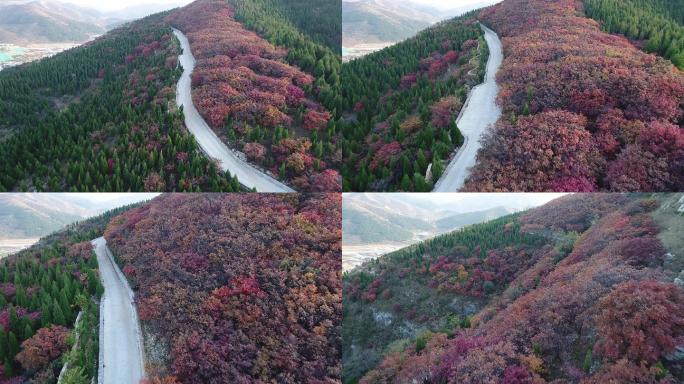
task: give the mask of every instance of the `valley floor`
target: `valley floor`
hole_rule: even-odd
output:
[[[0,239],[0,258],[4,257],[11,254],[18,252],[23,249],[27,248],[39,241],[39,238],[20,238],[16,239]]]

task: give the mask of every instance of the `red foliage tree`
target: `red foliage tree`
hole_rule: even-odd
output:
[[[582,16],[582,2],[571,0],[548,1],[540,0],[510,0],[481,11],[480,18],[504,37],[506,58],[496,77],[500,87],[499,101],[505,111],[492,138],[485,142],[478,161],[465,188],[472,191],[512,190],[537,190],[589,191],[593,189],[625,191],[654,191],[681,190],[684,183],[684,158],[680,144],[684,134],[680,127],[684,109],[681,101],[684,96],[684,75],[665,60],[641,51],[624,38],[607,34],[600,30],[598,23]],[[588,118],[582,126],[583,141],[594,143],[601,152],[597,163],[591,162],[590,176],[577,175],[576,163],[571,162],[542,170],[525,160],[527,153],[514,146],[509,148],[499,145],[511,139],[507,134],[512,115],[531,114],[533,118],[553,110],[569,111]],[[528,167],[534,172],[543,172],[553,180],[549,185],[539,178],[525,183],[512,183],[502,175],[510,172],[499,167],[502,157],[517,177],[519,169]],[[546,124],[551,124],[551,131],[564,129],[566,125],[561,119],[554,122],[541,118],[531,122],[533,128],[541,128],[541,137],[547,130]],[[537,157],[535,163],[552,163],[556,160],[551,153]],[[669,144],[652,146],[653,142]],[[648,138],[649,134],[655,136],[651,142]]]
[[[514,126],[505,121],[500,121],[490,135],[485,139],[482,150],[478,156],[480,164],[473,172],[471,178],[477,186],[466,186],[466,190],[552,190],[557,186],[580,188],[574,192],[590,191],[596,188],[596,177],[603,165],[599,152],[591,138],[591,134],[585,129],[587,122],[584,116],[562,111],[550,111],[527,117],[521,117]]]
[[[314,110],[308,110],[304,117],[303,127],[310,131],[316,131],[324,128],[327,124],[331,117],[330,113],[326,111],[322,111],[322,112]]]
[[[62,355],[68,348],[67,340],[70,332],[67,328],[58,325],[54,325],[48,328],[41,328],[30,338],[24,341],[21,346],[21,351],[17,354],[16,359],[24,369],[29,370],[38,371],[47,368],[51,362]]]
[[[664,356],[672,352],[677,345],[681,345],[684,341],[684,295],[676,285],[650,281],[628,282],[617,287],[612,293],[601,300],[600,305],[602,311],[598,318],[599,340],[595,348],[597,352],[609,358],[616,359],[623,355],[631,361],[639,364],[643,361],[649,363],[657,362]]]

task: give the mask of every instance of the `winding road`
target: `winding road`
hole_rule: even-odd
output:
[[[101,278],[105,291],[100,304],[100,320],[99,341],[100,339],[98,374],[98,384],[137,384],[145,377],[142,338],[136,309],[133,303],[134,295],[122,273],[116,265],[104,238],[100,237],[91,242],[97,256]]]
[[[239,157],[237,153],[228,148],[218,137],[198,112],[192,101],[191,82],[191,75],[194,69],[196,61],[192,53],[188,39],[181,31],[174,29],[174,33],[180,42],[183,52],[179,59],[183,69],[183,73],[177,85],[177,105],[183,107],[185,118],[185,124],[207,156],[218,160],[222,169],[237,177],[239,182],[247,188],[255,189],[259,192],[295,192],[294,190],[258,169]]]
[[[470,168],[475,165],[477,153],[481,146],[480,139],[487,129],[498,120],[501,114],[501,108],[495,103],[498,92],[498,87],[496,83],[496,74],[501,65],[503,58],[501,42],[495,32],[480,23],[485,34],[485,38],[490,52],[486,68],[486,73],[484,82],[472,89],[464,107],[456,121],[459,128],[464,137],[464,144],[460,147],[440,178],[435,185],[433,192],[455,192],[462,188],[470,172]]]

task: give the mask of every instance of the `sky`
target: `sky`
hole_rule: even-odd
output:
[[[100,11],[107,12],[113,11],[136,6],[151,4],[162,4],[167,6],[163,8],[169,9],[188,4],[195,0],[118,0],[114,1],[110,0],[62,0],[60,1],[76,4],[85,7],[94,8]]]
[[[434,211],[448,211],[459,213],[481,211],[502,206],[516,210],[521,210],[539,206],[564,195],[564,193],[394,193],[386,194],[346,193],[343,199],[365,199],[378,202],[383,200],[382,204],[390,207],[395,204],[419,207]]]
[[[96,215],[108,210],[142,201],[149,200],[159,195],[159,193],[50,193],[24,194],[18,193],[17,196],[21,197],[25,195],[33,199],[39,199],[44,196],[46,202],[50,202],[56,199],[76,206],[88,211],[92,215]]]
[[[458,8],[466,6],[473,6],[473,10],[474,9],[484,6],[493,4],[498,2],[502,0],[411,0],[412,2],[417,3],[423,5],[428,5],[440,9],[449,9]],[[395,1],[399,1],[403,2],[405,0],[392,0]]]
[[[454,206],[463,207],[463,211],[479,211],[500,206],[527,207],[532,207],[539,206],[564,195],[564,193],[434,193],[430,194],[412,194],[412,198],[420,200],[426,200],[442,206]]]

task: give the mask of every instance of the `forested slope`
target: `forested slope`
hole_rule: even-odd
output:
[[[680,70],[684,69],[684,4],[679,0],[584,0],[586,15],[602,22],[602,28],[608,32],[623,34],[630,38],[643,42],[643,47],[646,51],[656,53],[671,60]]]
[[[169,383],[336,383],[340,380],[341,268],[341,198],[339,194],[287,195],[257,194],[172,194],[163,196],[113,219],[106,232],[105,237],[136,294],[136,304],[148,345],[146,356],[150,378],[163,377]]]
[[[197,108],[208,123],[227,144],[243,152],[250,161],[269,170],[283,181],[288,181],[298,190],[337,191],[341,189],[337,170],[341,158],[336,144],[338,140],[332,118],[336,101],[334,89],[339,82],[338,72],[340,57],[327,47],[317,44],[293,27],[287,20],[271,15],[262,2],[235,2],[235,6],[224,0],[199,0],[168,16],[166,20],[186,34],[190,40],[197,63],[192,79],[193,95]],[[258,34],[246,28],[253,28]]]
[[[0,190],[65,191],[161,191],[184,190],[234,191],[239,189],[238,182],[219,171],[215,165],[201,154],[194,140],[184,128],[182,115],[175,107],[175,85],[181,71],[177,68],[178,45],[162,15],[156,15],[122,27],[93,42],[48,59],[0,72],[0,159]]]
[[[121,208],[95,218],[72,225],[41,240],[39,244],[17,254],[8,256],[0,262],[0,370],[4,378],[3,383],[24,383],[28,382],[55,383],[63,365],[68,362],[69,367],[65,372],[64,383],[85,383],[97,376],[98,346],[98,300],[103,292],[98,275],[98,265],[90,243],[91,239],[102,235],[109,220],[126,208]],[[79,342],[74,348],[75,322],[79,312],[83,312],[78,324]]]
[[[267,33],[275,25],[283,25],[284,22],[288,22],[300,32],[308,36],[316,43],[324,45],[337,54],[341,56],[342,23],[341,14],[342,10],[340,0],[256,0],[248,1],[228,0],[237,10],[237,17],[244,22],[247,28]]]
[[[583,383],[676,383],[684,379],[684,287],[681,282],[682,255],[667,253],[681,250],[682,241],[670,242],[671,230],[681,231],[684,219],[680,210],[684,200],[681,195],[628,195],[583,194],[564,197],[539,208],[464,229],[381,257],[343,275],[343,382],[376,383],[539,383],[554,382]]]
[[[414,37],[383,50],[343,64],[341,92],[343,119],[340,123],[343,134],[343,165],[341,169],[345,191],[387,190],[430,191],[433,183],[440,177],[444,167],[442,163],[464,140],[454,122],[467,97],[469,89],[482,81],[488,54],[487,46],[482,37],[482,32],[472,14],[440,23],[423,31]],[[426,180],[427,168],[432,163],[432,179]]]
[[[551,1],[533,0],[507,0],[480,13],[481,20],[496,31],[503,39],[505,59],[497,77],[500,88],[499,101],[503,108],[503,116],[485,140],[465,189],[471,191],[519,190],[593,191],[598,190],[631,191],[678,191],[684,189],[684,75],[667,60],[643,52],[630,43],[626,38],[601,32],[597,22],[583,16],[580,2],[569,0]]]

